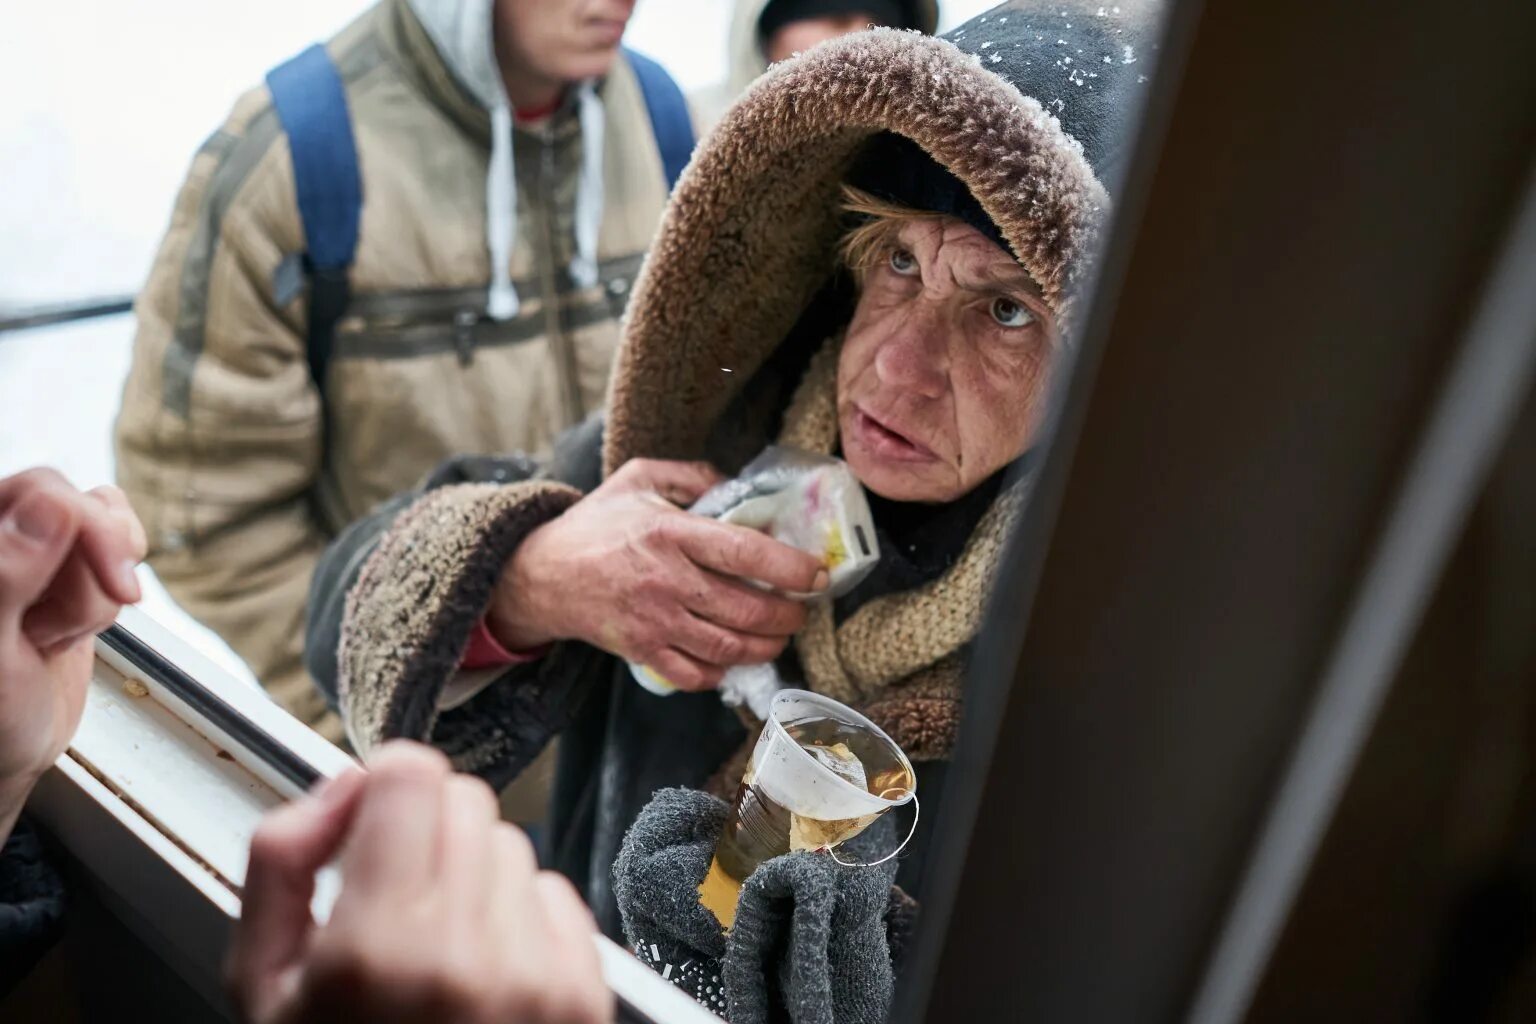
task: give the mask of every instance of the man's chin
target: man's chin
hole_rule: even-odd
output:
[[[614,46],[595,46],[585,49],[561,63],[559,79],[574,84],[589,80],[601,79],[609,74],[618,56],[620,47]]]

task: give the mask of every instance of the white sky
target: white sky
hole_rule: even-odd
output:
[[[0,15],[0,264],[0,308],[134,291],[142,284],[188,163],[197,147],[222,122],[235,98],[260,80],[265,71],[313,41],[328,37],[370,4],[361,0],[65,0],[57,3],[14,3]],[[132,323],[120,316],[101,322],[0,336],[0,476],[39,463],[60,467],[80,486],[111,480],[110,426],[127,363]],[[625,42],[664,63],[687,92],[724,79],[729,0],[640,0]],[[151,613],[197,635],[212,656],[243,672],[234,654],[194,628],[157,588],[145,602]],[[942,0],[941,31],[993,6],[997,0]]]

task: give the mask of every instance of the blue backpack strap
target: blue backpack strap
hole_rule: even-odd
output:
[[[266,80],[276,112],[288,137],[298,205],[304,232],[306,249],[304,264],[309,283],[307,355],[312,378],[323,395],[334,330],[350,299],[349,270],[356,254],[362,199],[360,169],[343,82],[325,47],[317,43],[268,73]]]
[[[654,136],[661,154],[664,173],[669,191],[674,188],[694,149],[695,139],[691,117],[682,91],[666,70],[657,62],[626,47],[624,52],[636,74],[652,124]]]

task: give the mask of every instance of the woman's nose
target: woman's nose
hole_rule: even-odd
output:
[[[875,356],[875,368],[884,383],[925,398],[941,398],[947,386],[948,347],[945,327],[941,318],[928,311],[914,311],[911,315],[901,318],[880,345]]]

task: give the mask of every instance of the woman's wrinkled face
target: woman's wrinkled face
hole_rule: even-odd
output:
[[[1035,283],[1008,253],[963,221],[945,218],[906,221],[868,268],[840,356],[837,403],[844,457],[858,478],[874,493],[901,502],[943,503],[961,497],[1028,449],[1036,428],[1058,331]]]

